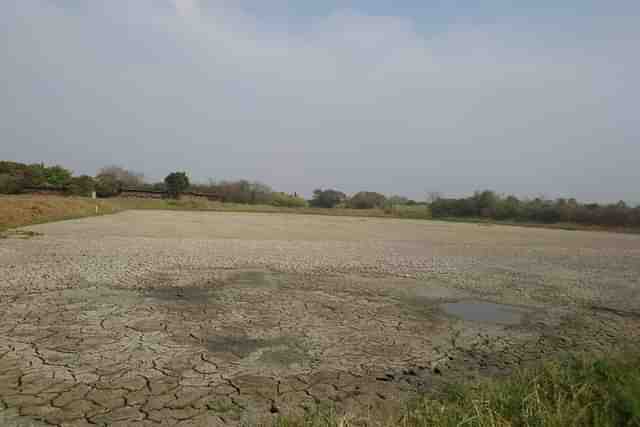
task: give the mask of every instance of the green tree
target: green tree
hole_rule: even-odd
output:
[[[179,199],[181,194],[188,189],[190,184],[189,179],[185,172],[174,172],[165,177],[165,182],[167,190],[168,195],[172,198]]]
[[[63,186],[69,182],[72,177],[72,173],[67,169],[61,166],[57,165],[56,166],[48,167],[44,169],[44,173],[46,181],[49,185],[58,186]]]

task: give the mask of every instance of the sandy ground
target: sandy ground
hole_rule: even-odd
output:
[[[570,350],[609,350],[637,340],[640,333],[640,236],[632,235],[403,220],[270,214],[132,211],[115,215],[27,227],[28,232],[0,239],[0,425],[207,425],[252,423],[282,414],[301,414],[319,402],[331,402],[341,412],[392,411],[402,400],[451,381],[508,373],[511,368]]]

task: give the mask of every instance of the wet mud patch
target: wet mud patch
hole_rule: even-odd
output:
[[[206,346],[209,351],[213,353],[230,353],[240,358],[245,358],[259,349],[268,346],[268,340],[239,336],[219,336],[207,338]]]
[[[144,291],[145,297],[166,303],[180,303],[200,305],[216,302],[227,302],[229,296],[227,292],[239,289],[276,289],[287,280],[286,275],[263,270],[233,270],[221,272],[212,272],[211,277],[203,278],[185,286],[178,285],[178,279],[172,280],[166,277],[160,281],[160,285],[149,288]]]
[[[192,286],[188,287],[171,287],[153,288],[146,291],[144,296],[164,302],[177,303],[202,304],[206,304],[214,294],[214,290],[211,288],[196,286]]]
[[[246,288],[278,288],[286,282],[287,278],[286,274],[262,270],[237,270],[228,273],[223,279],[225,287]]]
[[[254,338],[246,336],[215,336],[209,337],[206,341],[206,346],[209,352],[217,354],[230,354],[239,359],[245,359],[260,365],[265,365],[279,367],[286,367],[304,364],[310,360],[309,354],[306,348],[300,340],[294,337],[260,338]]]
[[[458,318],[464,321],[487,323],[509,326],[522,324],[528,316],[534,313],[533,309],[515,306],[500,304],[479,300],[463,300],[461,301],[440,304],[440,307],[445,314]]]

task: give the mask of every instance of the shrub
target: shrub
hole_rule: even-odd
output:
[[[385,205],[386,197],[379,193],[373,192],[359,192],[349,199],[348,207],[356,209],[366,209],[381,208]]]
[[[99,180],[106,179],[113,181],[119,182],[120,186],[136,188],[144,186],[144,175],[118,166],[108,166],[101,168],[96,177]]]
[[[111,176],[100,176],[96,178],[95,185],[95,189],[98,197],[112,197],[116,196],[120,193],[122,188],[121,184],[118,180]]]
[[[0,176],[0,194],[18,194],[22,192],[23,186],[21,180],[7,173],[2,173]]]
[[[313,207],[329,208],[333,208],[342,203],[346,201],[347,198],[345,194],[339,191],[331,189],[328,190],[316,189],[312,199],[309,204]]]
[[[96,187],[94,179],[92,177],[85,175],[80,176],[72,178],[66,186],[65,188],[65,192],[70,195],[81,196],[86,197],[90,196]]]
[[[66,169],[61,166],[57,165],[56,166],[48,167],[44,169],[44,174],[46,181],[49,185],[56,186],[60,187],[66,185],[70,181],[72,177],[72,172]]]
[[[307,202],[302,198],[295,195],[290,195],[283,193],[273,193],[273,195],[271,203],[273,206],[284,207],[298,208],[307,206]]]

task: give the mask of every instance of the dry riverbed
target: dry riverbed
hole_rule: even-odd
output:
[[[633,235],[387,219],[268,214],[145,211],[129,211],[114,215],[27,227],[0,240],[0,425],[214,425],[254,423],[282,414],[299,414],[321,402],[331,402],[341,412],[393,411],[402,400],[452,381],[508,373],[511,368],[570,350],[608,350],[640,338],[640,236]]]

